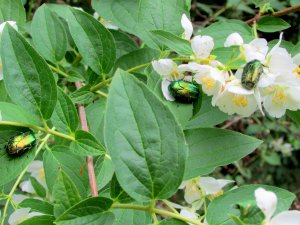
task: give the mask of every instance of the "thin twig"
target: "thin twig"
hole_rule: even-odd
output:
[[[266,16],[271,16],[278,17],[289,14],[290,13],[292,13],[300,10],[300,4],[297,5],[293,6],[292,6],[276,12],[269,14],[262,15],[259,13],[253,17],[253,18],[246,21],[247,24],[252,24],[255,20],[256,22],[258,21],[262,18]]]
[[[86,159],[88,171],[90,187],[92,196],[95,197],[99,196],[98,195],[98,192],[96,179],[95,174],[93,163],[93,157],[91,156],[87,156],[87,159]],[[82,130],[87,131],[88,133],[89,129],[88,127],[87,120],[85,110],[83,105],[79,104],[78,103],[78,108],[81,125]],[[75,85],[77,89],[80,89],[82,85],[81,84],[80,82],[75,82]]]

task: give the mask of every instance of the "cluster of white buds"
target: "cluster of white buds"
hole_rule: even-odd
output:
[[[172,82],[180,80],[196,83],[202,86],[202,91],[209,96],[212,96],[212,106],[218,106],[220,110],[230,115],[234,114],[238,114],[242,116],[249,116],[259,109],[264,116],[264,109],[270,116],[279,118],[283,116],[287,109],[292,110],[296,110],[300,109],[300,53],[292,57],[285,48],[280,47],[282,37],[282,33],[278,42],[269,52],[268,42],[262,38],[256,38],[249,43],[245,44],[243,39],[238,32],[230,34],[224,43],[224,47],[239,46],[240,50],[240,54],[235,60],[244,60],[244,64],[237,68],[233,68],[218,61],[211,53],[214,47],[214,41],[212,37],[208,36],[195,36],[190,40],[193,32],[193,28],[191,23],[187,17],[183,14],[182,19],[182,25],[185,31],[183,37],[190,41],[193,53],[190,57],[189,63],[178,65],[170,59],[161,59],[152,62],[153,69],[163,77],[162,86],[162,91],[166,99],[170,101],[176,100],[170,91],[169,87]]]

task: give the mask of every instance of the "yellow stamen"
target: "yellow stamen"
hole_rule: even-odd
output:
[[[207,90],[211,90],[214,86],[214,79],[206,76],[203,76],[201,80],[202,80],[202,82],[207,86],[205,87]]]
[[[41,168],[38,173],[38,175],[37,175],[40,180],[45,180],[45,173],[43,168]]]
[[[244,108],[248,106],[248,100],[243,96],[236,95],[232,100],[235,105],[239,107],[243,107]]]
[[[296,74],[296,78],[300,78],[300,68],[298,65],[294,71]]]
[[[272,102],[275,104],[280,105],[284,105],[286,102],[286,97],[287,97],[283,89],[281,88],[277,88],[273,96]]]

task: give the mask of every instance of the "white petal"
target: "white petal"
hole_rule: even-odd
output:
[[[192,39],[191,44],[191,46],[193,51],[197,58],[204,59],[208,58],[214,46],[214,42],[212,37],[208,36],[196,36]]]
[[[225,47],[236,46],[237,46],[243,45],[243,39],[239,33],[235,32],[235,33],[230,34],[227,38],[224,44]]]
[[[102,18],[101,17],[100,22],[101,24],[108,29],[114,30],[118,30],[119,29],[116,25],[112,24],[112,22],[108,20],[106,20]]]
[[[278,118],[282,117],[285,113],[286,112],[286,108],[285,104],[276,104],[273,100],[273,94],[271,94],[269,95],[264,97],[263,100],[263,105],[265,109],[268,113],[269,115],[273,117]]]
[[[194,220],[198,220],[198,216],[193,209],[191,209],[185,208],[186,209],[182,209],[180,212],[180,215],[186,218],[188,218]],[[188,223],[188,224],[193,225],[192,223]]]
[[[217,181],[222,189],[224,187],[228,184],[233,183],[236,181],[223,179],[218,179]]]
[[[1,35],[6,24],[8,24],[16,30],[18,30],[17,25],[15,21],[6,21],[0,24],[0,35]]]
[[[30,208],[22,208],[20,209],[16,209],[10,216],[8,222],[11,225],[16,225],[20,223],[28,218],[28,215],[30,211]]]
[[[252,89],[253,90],[248,90],[243,87],[239,85],[240,86],[232,86],[228,87],[228,91],[235,94],[244,95],[250,95],[254,94],[254,90]]]
[[[177,65],[170,59],[159,59],[161,60],[156,60],[152,61],[152,65],[155,71],[162,76],[169,76],[172,72],[175,69],[173,68]]]
[[[247,62],[251,61],[255,59],[262,61],[266,58],[267,53],[268,49],[267,42],[265,39],[261,38],[256,38],[258,39],[255,39],[248,44],[245,44],[244,47],[244,52],[246,59]]]
[[[283,32],[281,32],[279,38],[279,40],[275,46],[270,50],[269,55],[272,55],[274,51],[278,50],[277,49],[280,45],[282,40],[283,34]]]
[[[300,53],[296,54],[293,58],[293,62],[297,65],[299,66],[300,64]]]
[[[285,211],[280,213],[273,218],[272,219],[270,223],[270,224],[275,225],[300,225],[300,211],[292,210],[290,211]]]
[[[278,74],[283,74],[293,72],[294,68],[296,67],[291,56],[287,51],[286,49],[280,47],[273,51],[272,55],[269,55],[270,58],[268,66],[271,73]]]
[[[215,178],[209,177],[200,177],[198,181],[200,187],[204,190],[206,195],[213,194],[215,194],[221,191],[222,189],[222,188],[219,183]]]
[[[258,208],[260,208],[264,215],[265,215],[266,221],[269,221],[276,209],[277,205],[277,197],[274,192],[268,191],[262,188],[259,188],[255,190],[255,195],[256,201]]]
[[[24,181],[20,183],[20,187],[23,192],[31,193],[34,194],[36,193],[30,181],[28,180],[29,181]]]
[[[29,173],[33,173],[39,171],[41,169],[43,169],[43,162],[39,160],[34,160],[29,166],[27,170]]]
[[[162,90],[163,94],[166,99],[166,100],[171,101],[175,101],[175,99],[172,94],[171,94],[169,90],[169,86],[171,82],[172,81],[170,81],[167,79],[163,79],[161,85]]]
[[[193,32],[193,27],[191,22],[185,14],[183,14],[181,20],[181,24],[184,30],[184,39],[189,40],[190,40],[191,37]]]
[[[188,183],[185,188],[185,192],[184,197],[186,202],[190,204],[194,203],[196,201],[200,200],[202,198],[202,194],[197,184],[193,181],[192,181]]]
[[[28,196],[20,194],[14,194],[13,196],[12,194],[12,199],[14,203],[19,204],[20,203],[24,200],[30,197],[28,197]]]
[[[263,116],[265,116],[264,112],[262,108],[262,101],[260,92],[258,88],[256,88],[254,92],[254,95],[259,109]]]

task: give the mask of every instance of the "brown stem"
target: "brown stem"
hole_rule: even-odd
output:
[[[92,196],[94,197],[98,196],[98,192],[97,185],[94,168],[93,163],[93,157],[91,156],[87,156],[86,163],[87,161],[87,166],[89,178],[90,187]],[[89,130],[86,117],[85,109],[83,105],[82,104],[78,104],[78,108],[81,125],[82,130],[83,130],[88,132]],[[75,82],[75,85],[77,89],[80,89],[81,87],[82,86],[80,82]]]
[[[262,18],[266,16],[273,16],[278,17],[289,14],[290,13],[292,13],[300,10],[300,4],[297,5],[293,6],[292,6],[279,11],[275,12],[271,14],[262,15],[258,14],[251,19],[247,20],[246,22],[247,24],[251,24],[255,21],[257,21]]]

